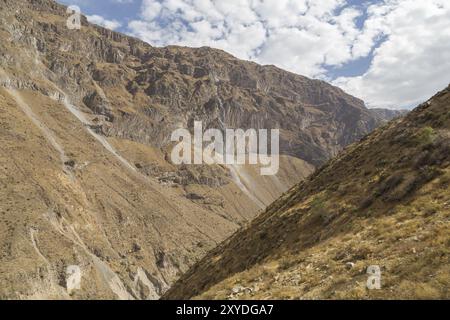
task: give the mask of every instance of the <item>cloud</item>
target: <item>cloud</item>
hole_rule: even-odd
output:
[[[424,1],[405,0],[401,1],[391,1],[371,7],[369,16],[364,28],[353,49],[365,51],[367,49],[361,49],[360,44],[372,44],[376,38],[382,35],[388,38],[374,52],[374,56],[368,71],[361,76],[337,78],[333,83],[356,96],[363,98],[369,106],[395,108],[412,107],[424,101],[437,91],[446,87],[450,82],[450,3],[446,1]]]
[[[111,1],[117,3],[122,4],[129,4],[134,2],[134,0],[113,0]]]
[[[363,99],[371,106],[396,108],[412,105],[444,87],[449,80],[449,59],[444,58],[450,54],[450,5],[447,0],[429,0],[425,1],[405,0],[366,1],[359,5],[348,5],[346,0],[226,0],[143,0],[140,17],[128,23],[128,32],[158,47],[173,44],[197,47],[208,46],[222,49],[242,59],[252,60],[262,64],[273,64],[290,71],[311,77],[328,80]],[[327,71],[330,67],[338,71],[340,67],[362,58],[373,57],[368,71],[357,77],[341,77],[334,80],[329,78]]]
[[[141,19],[129,22],[129,28],[132,34],[139,37],[156,46],[174,44],[198,47],[207,45],[225,50],[242,59],[249,59],[268,64],[275,64],[289,70],[311,76],[322,76],[325,71],[323,64],[339,65],[347,62],[353,58],[349,48],[358,33],[354,20],[363,13],[355,9],[349,8],[343,10],[337,18],[332,15],[334,11],[345,6],[345,0],[322,0],[319,5],[317,1],[301,0],[231,0],[227,1],[211,0],[143,0]]]
[[[120,27],[121,27],[121,23],[119,21],[115,20],[109,20],[99,15],[88,15],[86,16],[89,22],[102,26],[108,29],[114,30]]]

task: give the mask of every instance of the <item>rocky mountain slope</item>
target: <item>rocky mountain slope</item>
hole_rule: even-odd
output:
[[[374,108],[369,110],[383,121],[387,122],[391,120],[405,116],[408,112],[408,110],[393,110],[378,108]]]
[[[88,23],[83,16],[80,31],[66,28],[67,8],[51,0],[0,0],[0,191],[0,298],[157,298],[190,266],[212,248],[252,218],[281,194],[347,145],[367,134],[383,121],[363,106],[363,102],[326,83],[289,73],[272,66],[263,66],[239,60],[224,52],[207,48],[196,49],[177,47],[155,48],[138,40]],[[260,177],[254,168],[243,166],[174,166],[170,160],[170,133],[180,127],[191,128],[194,120],[200,120],[209,128],[281,128],[281,159],[279,175]],[[83,272],[82,289],[68,295],[65,289],[66,268],[70,265],[79,265]]]
[[[450,237],[450,86],[412,112],[405,118],[391,122],[348,148],[336,158],[327,163],[306,180],[295,186],[276,201],[244,230],[235,234],[197,264],[173,286],[164,298],[292,299],[381,298],[389,299],[398,298],[450,298],[450,278],[449,259]],[[379,266],[381,273],[381,287],[378,291],[366,288],[368,266]]]

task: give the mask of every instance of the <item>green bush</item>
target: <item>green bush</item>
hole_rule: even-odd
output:
[[[417,135],[417,141],[422,145],[424,145],[432,143],[436,137],[436,133],[434,129],[432,127],[428,126],[422,128]]]

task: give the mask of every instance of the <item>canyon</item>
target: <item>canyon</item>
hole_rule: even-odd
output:
[[[274,66],[265,66],[237,59],[225,52],[211,48],[153,47],[137,39],[88,23],[83,15],[81,30],[67,29],[67,8],[51,0],[0,0],[0,207],[0,299],[158,299],[186,271],[225,239],[249,223],[270,204],[295,184],[307,177],[328,160],[384,123],[393,115],[367,109],[362,101],[329,84],[284,71]],[[176,165],[169,159],[173,144],[169,136],[178,128],[192,128],[195,121],[203,121],[205,128],[230,129],[280,129],[280,161],[277,175],[261,176],[257,165]],[[66,285],[66,267],[78,265],[82,273],[81,289],[68,292]]]

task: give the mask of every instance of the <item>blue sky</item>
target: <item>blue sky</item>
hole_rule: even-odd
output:
[[[290,71],[314,78],[325,80],[364,100],[368,107],[383,107],[396,109],[413,107],[448,85],[450,80],[450,1],[445,0],[285,0],[68,0],[58,0],[66,5],[78,5],[90,21],[139,38],[155,46],[163,46],[171,44],[196,47],[205,46],[220,48],[242,59],[252,60],[262,64],[273,64]]]

